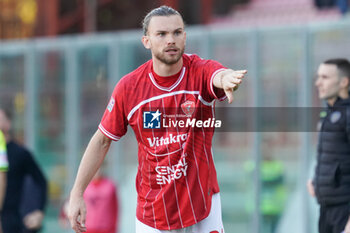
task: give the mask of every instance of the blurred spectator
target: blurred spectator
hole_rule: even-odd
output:
[[[116,233],[117,226],[118,212],[118,203],[116,193],[116,188],[113,181],[102,175],[101,170],[98,170],[93,179],[88,186],[84,193],[84,197],[86,204],[87,210],[86,221],[87,233]]]
[[[284,209],[287,195],[286,188],[284,181],[284,168],[283,164],[279,161],[271,158],[266,158],[262,163],[262,182],[261,205],[261,212],[263,219],[263,225],[266,233],[275,233],[279,221]]]
[[[319,9],[323,9],[335,7],[338,7],[340,11],[343,15],[347,13],[348,9],[349,0],[315,0],[315,6],[319,8]]]
[[[22,146],[16,143],[10,136],[11,124],[11,115],[9,110],[6,110],[0,107],[0,129],[4,133],[7,144],[7,149],[9,168],[7,176],[7,188],[2,213],[3,233],[23,233],[23,226],[28,224],[28,226],[32,229],[39,227],[32,223],[32,218],[26,219],[24,225],[20,213],[20,204],[22,196],[23,184],[25,176],[30,175],[37,186],[41,196],[43,197],[39,204],[38,209],[39,211],[43,211],[46,201],[46,194],[47,188],[46,181],[41,171],[35,161],[30,152]]]
[[[117,194],[117,190],[115,185],[113,181],[102,174],[101,169],[99,169],[90,183],[84,193],[84,199],[86,204],[87,212],[86,219],[86,223],[87,233],[116,233],[118,229],[118,207],[119,209]],[[60,224],[65,228],[69,227],[69,224],[67,216],[67,209],[68,201],[66,201],[63,206],[61,210],[60,217]]]
[[[285,205],[287,196],[286,186],[284,182],[284,167],[282,162],[274,159],[268,155],[264,159],[261,163],[260,173],[261,183],[260,204],[260,212],[262,219],[262,233],[275,233],[281,216],[284,210]],[[247,161],[245,165],[246,171],[252,174],[255,168],[255,164],[251,161]],[[249,199],[247,204],[247,208],[250,213],[254,210],[253,202]]]
[[[335,1],[337,0],[315,0],[315,5],[319,8],[321,9],[326,8],[334,7],[335,5]]]
[[[5,138],[1,130],[0,131],[0,218],[1,216],[1,212],[3,205],[4,197],[6,189],[6,173],[8,169],[8,162],[7,155],[6,142]],[[2,229],[1,218],[0,219],[0,233],[2,233]],[[0,121],[1,123],[1,119]]]
[[[349,4],[348,0],[337,0],[337,5],[341,13],[344,15],[348,12],[348,4]]]
[[[40,208],[41,204],[46,198],[40,190],[42,189],[38,186],[30,175],[27,175],[24,180],[22,196],[21,204],[20,209],[20,213],[24,224],[24,228],[23,233],[37,233],[41,229],[44,216],[44,212]]]

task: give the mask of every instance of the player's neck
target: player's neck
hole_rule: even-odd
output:
[[[183,64],[183,58],[179,58],[181,59],[176,63],[171,65],[166,64],[162,62],[157,59],[153,59],[153,71],[159,76],[165,77],[174,75],[178,73],[182,68]]]
[[[349,98],[349,94],[348,89],[344,89],[340,91],[338,95],[338,96],[334,97],[327,100],[328,105],[333,106],[335,103],[339,95],[339,97],[342,99],[347,99]]]
[[[334,98],[329,98],[327,101],[328,105],[332,107],[336,101],[337,99],[337,97],[332,97]]]

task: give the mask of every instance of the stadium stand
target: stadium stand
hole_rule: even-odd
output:
[[[313,1],[307,0],[252,0],[248,3],[243,5],[239,5],[233,8],[231,12],[226,16],[214,17],[211,24],[217,26],[230,26],[234,27],[257,26],[263,26],[270,25],[268,26],[291,24],[299,24],[307,22],[324,21],[334,21],[340,19],[342,16],[341,12],[336,8],[327,8],[320,10],[315,6]]]

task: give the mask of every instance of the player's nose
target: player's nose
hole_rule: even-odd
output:
[[[175,39],[173,35],[169,34],[167,37],[167,42],[168,46],[170,44],[175,44]]]

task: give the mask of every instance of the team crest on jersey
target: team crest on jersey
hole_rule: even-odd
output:
[[[159,112],[159,110],[155,111],[147,111],[143,112],[143,128],[146,129],[159,129],[161,126],[161,114],[163,114]]]
[[[107,108],[110,113],[113,109],[115,104],[115,100],[112,96],[110,100],[110,101],[107,107]]]
[[[195,109],[195,103],[192,101],[188,100],[182,104],[181,103],[181,107],[183,111],[187,116],[191,116],[193,113]]]

